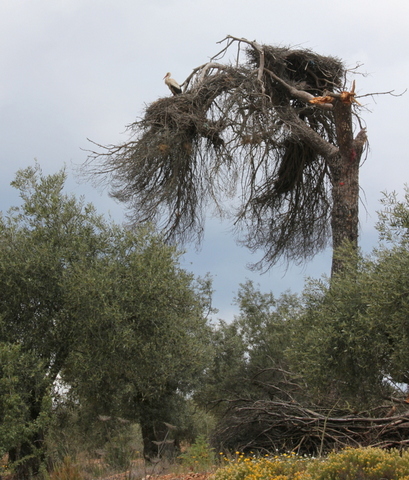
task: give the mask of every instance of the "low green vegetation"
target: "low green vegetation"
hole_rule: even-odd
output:
[[[225,457],[227,465],[218,469],[214,476],[214,480],[405,480],[409,478],[409,452],[403,452],[396,450],[387,451],[376,448],[352,448],[336,453],[332,453],[323,458],[301,457],[292,453],[274,456],[266,455],[265,457],[237,455],[236,459],[229,461]]]
[[[198,472],[209,471],[215,466],[215,458],[214,449],[209,444],[207,438],[203,435],[199,435],[196,439],[178,458],[182,467],[183,468],[189,471]]]
[[[180,253],[150,225],[132,229],[106,220],[84,201],[64,192],[66,172],[45,176],[37,165],[18,172],[12,185],[20,192],[21,204],[0,215],[0,433],[1,475],[12,473],[20,480],[53,478],[57,479],[94,478],[126,470],[136,478],[171,470],[200,472],[216,470],[216,480],[310,479],[393,480],[407,476],[406,440],[408,436],[409,334],[409,190],[402,202],[394,195],[385,195],[378,222],[379,244],[369,256],[345,246],[337,252],[344,269],[330,279],[308,280],[301,295],[263,293],[250,281],[243,283],[236,296],[239,313],[232,322],[210,320],[212,287],[210,278],[199,279],[179,266]],[[375,446],[389,449],[346,449],[347,445]]]
[[[6,454],[19,479],[29,478],[40,472],[49,455],[50,434],[64,444],[66,435],[75,432],[83,442],[83,449],[105,448],[117,427],[114,422],[101,422],[100,418],[118,418],[141,425],[145,457],[155,456],[157,448],[153,442],[167,429],[163,422],[176,423],[186,408],[186,398],[195,387],[212,355],[208,320],[209,282],[196,279],[179,265],[180,254],[175,247],[165,244],[160,236],[149,225],[133,230],[106,220],[84,201],[64,192],[66,172],[45,176],[37,164],[18,172],[12,185],[20,192],[21,204],[0,216],[0,434],[0,458]],[[126,461],[110,446],[110,462],[122,463]],[[58,447],[53,452],[66,449]]]

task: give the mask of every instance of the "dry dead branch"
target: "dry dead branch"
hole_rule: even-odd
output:
[[[258,401],[251,404],[238,404],[232,406],[214,434],[214,442],[219,447],[246,452],[250,451],[281,452],[292,451],[303,454],[317,455],[348,447],[370,446],[384,448],[398,448],[407,447],[409,443],[409,409],[395,406],[390,416],[390,406],[381,407],[361,414],[329,408],[307,407],[293,401]]]
[[[131,222],[157,221],[167,239],[183,241],[200,240],[203,232],[205,214],[212,203],[218,213],[231,215],[239,240],[252,250],[262,249],[265,255],[259,265],[269,266],[281,258],[302,261],[312,257],[327,245],[332,229],[349,227],[335,225],[332,210],[338,196],[347,195],[356,200],[348,188],[356,190],[353,178],[356,168],[346,169],[344,164],[355,154],[354,160],[359,166],[360,156],[351,150],[353,137],[342,137],[350,143],[343,150],[336,119],[345,123],[340,114],[343,104],[348,115],[356,104],[354,87],[349,93],[343,87],[347,70],[339,59],[320,55],[309,50],[261,45],[254,41],[228,36],[223,49],[207,63],[194,69],[185,81],[183,94],[159,99],[147,107],[143,118],[129,126],[131,140],[123,145],[102,147],[102,151],[91,152],[84,171],[95,178],[101,177],[110,184],[112,196],[128,204]],[[236,65],[224,65],[219,62],[234,44],[238,47]],[[241,65],[238,60],[244,50],[247,60]],[[342,190],[332,188],[342,182],[346,187]],[[344,236],[353,237],[354,233],[346,232]],[[342,215],[349,215],[342,206]],[[331,103],[321,99],[331,98]]]

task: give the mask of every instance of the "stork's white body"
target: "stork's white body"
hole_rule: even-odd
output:
[[[164,76],[165,83],[169,88],[173,94],[173,95],[177,95],[182,93],[182,90],[177,81],[172,78],[171,77],[171,73],[169,72]]]

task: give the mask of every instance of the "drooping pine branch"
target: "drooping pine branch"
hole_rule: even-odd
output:
[[[264,251],[260,265],[269,267],[282,258],[300,262],[312,257],[326,246],[331,237],[337,247],[339,239],[357,237],[354,221],[358,225],[355,192],[358,170],[347,167],[352,159],[358,166],[367,137],[361,132],[354,141],[352,117],[353,110],[359,108],[354,91],[348,92],[343,88],[347,71],[339,59],[321,56],[309,50],[267,46],[244,39],[228,36],[223,49],[206,64],[196,67],[183,83],[183,94],[159,99],[148,106],[142,119],[129,126],[131,140],[123,145],[103,147],[101,152],[91,152],[85,169],[96,178],[101,174],[110,185],[112,195],[129,206],[129,219],[134,223],[155,221],[169,240],[188,241],[201,240],[205,217],[211,206],[219,214],[231,217],[239,241],[251,249]],[[238,48],[236,64],[224,64],[220,61],[236,44]],[[350,223],[341,221],[346,209]],[[242,52],[246,55],[246,62],[238,62]],[[342,110],[348,120],[338,114]]]

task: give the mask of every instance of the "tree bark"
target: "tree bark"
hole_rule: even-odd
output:
[[[147,401],[142,401],[140,405],[140,416],[139,420],[143,442],[143,455],[146,461],[152,461],[152,459],[164,457],[175,457],[179,452],[179,443],[177,438],[173,439],[169,439],[169,416],[168,409],[169,397],[164,396],[162,399]]]
[[[331,175],[332,187],[332,197],[333,205],[331,222],[333,246],[333,255],[331,273],[332,275],[342,270],[342,261],[338,258],[336,253],[346,240],[356,248],[358,244],[359,206],[359,167],[364,145],[366,141],[366,134],[365,129],[361,130],[354,140],[353,133],[351,104],[342,102],[338,97],[334,102],[334,107],[333,111],[339,152],[337,156],[327,159]]]

